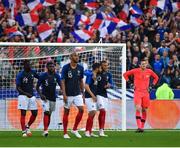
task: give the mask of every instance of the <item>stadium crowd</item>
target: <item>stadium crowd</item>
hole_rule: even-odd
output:
[[[0,42],[59,42],[72,43],[83,42],[73,33],[77,30],[84,30],[89,31],[90,37],[84,41],[88,43],[96,43],[101,40],[104,43],[127,43],[127,68],[128,70],[139,66],[140,59],[145,58],[149,63],[149,68],[152,68],[158,75],[160,77],[159,84],[160,85],[164,82],[168,83],[173,88],[180,88],[180,83],[179,76],[180,78],[179,62],[180,56],[179,52],[180,46],[180,9],[174,10],[168,9],[169,4],[163,4],[168,7],[166,9],[161,9],[152,3],[155,0],[100,0],[94,1],[96,5],[93,5],[97,8],[91,8],[87,6],[88,1],[84,0],[64,0],[56,1],[56,3],[48,5],[43,5],[42,7],[35,10],[29,6],[30,2],[26,0],[21,1],[21,6],[16,10],[12,9],[12,7],[7,7],[3,0],[0,0]],[[97,16],[101,11],[106,14],[111,22],[119,24],[120,19],[129,26],[129,28],[123,29],[116,27],[112,30],[104,35],[102,35],[102,28],[92,27],[97,18]],[[16,16],[25,13],[29,13],[38,14],[38,21],[32,24],[24,25]],[[45,37],[40,36],[41,33],[38,27],[43,24],[48,24],[52,32]],[[122,14],[126,4],[128,5],[128,16],[124,17]],[[133,22],[132,17],[135,13],[137,19],[141,21]],[[141,11],[133,12],[134,5],[138,7]],[[8,67],[1,63],[1,66],[7,68],[12,66],[10,62]],[[1,50],[1,58],[7,54]],[[76,16],[80,16],[80,20],[78,23]],[[93,22],[92,16],[97,15]],[[89,25],[91,27],[90,32],[88,29]],[[172,1],[170,2],[176,3],[176,1]],[[81,18],[85,18],[85,20],[81,20]],[[13,53],[12,48],[10,53]],[[88,21],[88,18],[92,19]],[[38,62],[41,64],[42,61]],[[117,23],[117,19],[119,19]]]

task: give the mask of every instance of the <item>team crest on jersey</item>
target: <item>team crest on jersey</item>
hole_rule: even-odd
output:
[[[28,78],[26,77],[23,78],[23,83],[28,83]]]
[[[48,86],[48,80],[45,80],[45,86]]]
[[[101,76],[98,76],[97,79],[97,81],[101,81],[102,77],[101,79]]]
[[[72,72],[70,71],[68,71],[68,78],[72,78]]]

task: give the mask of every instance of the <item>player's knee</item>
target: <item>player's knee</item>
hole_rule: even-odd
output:
[[[21,110],[21,116],[26,116],[26,110]]]
[[[147,110],[147,108],[142,108],[142,112],[146,112]]]
[[[64,109],[64,114],[69,115],[69,109],[65,108]]]
[[[31,112],[33,116],[37,116],[38,111],[36,110],[32,110]]]
[[[80,113],[83,113],[84,111],[83,107],[78,107]]]
[[[137,105],[136,107],[136,111],[142,112],[140,111],[142,111],[142,107]]]
[[[89,114],[89,116],[94,116],[96,113],[96,111],[90,111]]]
[[[45,111],[44,114],[45,115],[50,115],[50,112],[49,111]]]

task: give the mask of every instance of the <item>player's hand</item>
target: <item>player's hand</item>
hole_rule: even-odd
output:
[[[127,81],[127,83],[131,89],[135,89],[134,88],[133,82],[132,84],[130,81]]]
[[[67,103],[67,96],[65,95],[63,95],[63,99],[65,104]]]
[[[149,86],[148,92],[151,92],[154,87],[154,85],[153,84]]]
[[[97,102],[97,99],[94,95],[92,98],[93,102]]]
[[[106,89],[107,89],[111,87],[111,86],[109,83],[103,87]]]
[[[32,98],[33,96],[31,94],[27,93],[26,95],[28,98]]]
[[[40,95],[41,99],[46,102],[47,100],[45,96],[44,95]]]

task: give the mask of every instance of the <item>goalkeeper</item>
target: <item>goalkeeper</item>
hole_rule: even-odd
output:
[[[126,80],[130,85],[132,87],[134,86],[134,101],[136,109],[136,121],[138,128],[136,132],[143,132],[144,127],[146,119],[147,114],[147,110],[150,104],[150,101],[149,92],[152,88],[158,81],[158,77],[151,69],[147,69],[147,63],[145,60],[141,60],[140,67],[141,68],[136,68],[126,72],[123,75]],[[129,81],[129,76],[134,76],[134,85]],[[150,82],[150,78],[153,77],[154,79],[152,84],[151,85]],[[150,86],[148,85],[150,84]]]

